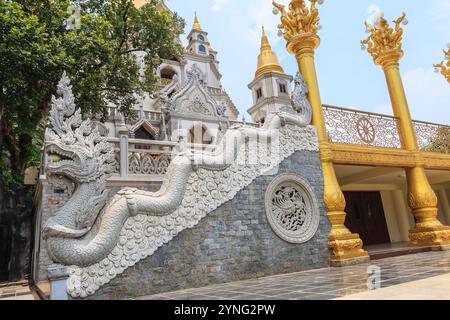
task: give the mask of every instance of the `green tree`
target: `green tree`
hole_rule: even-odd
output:
[[[80,8],[80,29],[68,30],[68,20],[72,14],[70,7],[72,3],[67,0],[0,0],[0,177],[5,181],[20,182],[27,167],[37,165],[40,160],[40,154],[46,117],[51,105],[51,97],[56,91],[56,86],[64,70],[72,80],[77,106],[87,113],[105,115],[110,103],[117,105],[123,113],[128,114],[136,101],[136,95],[145,91],[152,93],[158,80],[155,75],[155,70],[163,58],[179,58],[182,54],[182,47],[178,39],[184,28],[184,21],[176,15],[166,11],[158,10],[158,1],[152,0],[139,9],[135,8],[132,0],[80,0],[78,4]],[[135,51],[145,51],[145,69],[142,77],[135,55]]]
[[[431,152],[436,152],[443,153],[447,154],[450,153],[450,127],[439,127],[437,131],[436,135],[424,149],[424,151]]]

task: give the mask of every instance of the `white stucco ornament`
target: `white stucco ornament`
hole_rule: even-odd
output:
[[[183,114],[187,114],[200,115],[212,117],[222,116],[222,111],[220,105],[209,93],[203,80],[204,76],[197,64],[194,64],[191,69],[187,71],[187,81],[172,97],[165,97],[166,104],[165,108],[169,111],[171,111]]]
[[[212,152],[189,150],[175,157],[168,168],[161,189],[155,193],[129,188],[122,189],[112,199],[107,200],[106,178],[114,162],[113,149],[94,129],[89,131],[92,126],[78,117],[80,110],[75,111],[75,105],[67,77],[63,77],[59,87],[61,96],[71,98],[63,100],[53,99],[52,110],[50,117],[51,126],[46,137],[46,154],[59,153],[64,159],[57,163],[49,164],[45,173],[55,181],[62,180],[73,185],[74,192],[70,199],[44,227],[47,251],[54,262],[69,267],[68,292],[74,298],[91,296],[101,287],[133,265],[150,256],[184,230],[195,227],[202,219],[228,201],[234,198],[238,192],[250,184],[257,178],[275,168],[284,160],[297,151],[318,151],[318,142],[316,129],[303,116],[282,112],[270,114],[262,128],[256,128],[245,125],[237,125],[228,130]],[[71,139],[75,131],[75,140]],[[95,196],[91,200],[89,193]],[[94,202],[94,207],[87,205]]]
[[[265,196],[265,206],[267,219],[274,232],[282,239],[291,243],[304,243],[310,240],[316,233],[318,229],[320,218],[320,212],[318,202],[314,191],[307,181],[297,175],[289,174],[283,174],[274,179],[267,189]]]

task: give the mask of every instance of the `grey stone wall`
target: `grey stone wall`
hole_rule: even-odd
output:
[[[328,236],[330,228],[323,204],[323,179],[319,154],[314,152],[298,152],[281,164],[276,175],[259,177],[250,186],[239,192],[235,198],[213,212],[192,229],[185,230],[153,255],[141,261],[118,276],[88,299],[122,299],[208,285],[215,284],[324,267],[329,266]],[[264,197],[267,187],[281,173],[293,173],[302,177],[310,183],[315,192],[320,205],[321,216],[319,229],[313,239],[304,244],[290,244],[280,239],[272,230],[267,221],[264,204]]]

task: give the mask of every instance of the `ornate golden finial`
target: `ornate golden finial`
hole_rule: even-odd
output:
[[[255,79],[262,75],[268,73],[273,72],[277,73],[284,74],[284,71],[280,64],[276,54],[272,49],[266,34],[263,26],[262,28],[262,32],[261,45],[260,54],[258,57],[258,65],[257,70],[255,74]]]
[[[192,30],[203,31],[199,22],[196,11],[195,13],[194,23],[192,29]]]
[[[396,28],[392,28],[384,17],[377,18],[373,26],[365,21],[366,31],[370,36],[365,40],[361,41],[362,49],[368,51],[372,56],[376,64],[383,65],[386,56],[394,57],[397,61],[403,56],[402,45],[403,29],[399,26],[402,22],[405,26],[408,22],[406,19],[406,13],[403,13],[401,17],[393,21]]]
[[[447,80],[450,84],[450,42],[448,45],[448,49],[443,51],[444,52],[444,56],[447,61],[443,61],[438,64],[435,64],[434,67],[436,68],[436,72],[438,73],[440,72]]]
[[[323,4],[324,0],[311,0],[309,9],[304,0],[292,0],[289,5],[289,12],[286,12],[285,6],[277,3],[273,0],[274,11],[272,12],[276,15],[281,12],[281,24],[278,25],[279,30],[279,36],[283,36],[289,42],[296,36],[307,34],[316,34],[321,28],[319,21],[320,21],[319,14],[316,4]]]

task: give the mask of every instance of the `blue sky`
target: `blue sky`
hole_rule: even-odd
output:
[[[367,37],[363,22],[371,18],[370,8],[375,6],[381,9],[387,19],[391,21],[401,15],[402,11],[406,11],[409,24],[405,27],[404,44],[405,57],[401,61],[401,71],[413,119],[450,124],[450,86],[442,75],[434,73],[433,64],[443,60],[443,50],[450,41],[450,0],[325,0],[325,4],[319,7],[323,29],[319,32],[322,42],[316,53],[316,64],[323,103],[392,115],[388,93],[383,73],[380,67],[375,66],[369,54],[361,50],[359,41]],[[209,33],[209,39],[213,46],[219,53],[220,69],[223,76],[222,83],[241,112],[249,119],[246,111],[252,104],[250,92],[246,85],[253,80],[260,46],[260,29],[264,24],[273,48],[276,52],[286,73],[295,74],[297,67],[294,57],[288,54],[285,48],[286,42],[276,35],[277,31],[278,18],[272,14],[271,0],[167,0],[167,6],[178,13],[187,21],[186,32],[190,32],[194,14],[196,10],[203,29]],[[287,4],[287,0],[278,2]]]

